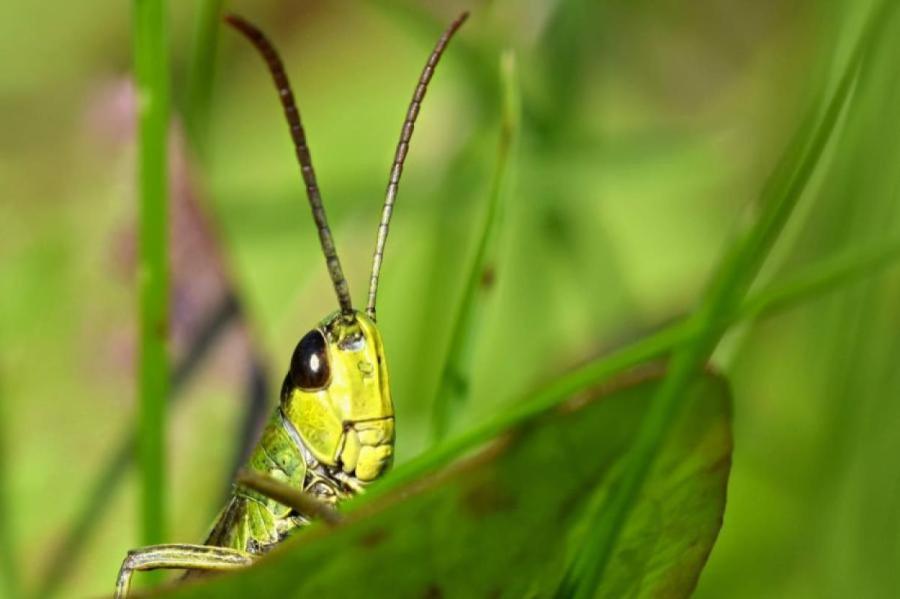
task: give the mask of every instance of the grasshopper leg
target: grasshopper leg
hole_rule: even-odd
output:
[[[242,568],[252,563],[253,559],[251,555],[234,549],[202,545],[180,544],[166,544],[145,547],[129,551],[119,571],[116,588],[115,599],[124,599],[128,593],[133,572],[159,569],[179,569],[209,571],[227,571]]]

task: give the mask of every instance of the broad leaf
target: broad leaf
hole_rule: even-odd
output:
[[[357,507],[333,530],[319,525],[297,536],[247,570],[199,581],[169,590],[166,597],[325,597],[368,596],[391,597],[512,597],[551,595],[560,581],[572,547],[580,545],[579,524],[591,506],[596,506],[611,481],[659,383],[654,376],[633,376],[528,419],[464,458]],[[730,396],[724,379],[706,374],[692,384],[680,420],[675,424],[631,519],[598,594],[605,597],[686,596],[692,591],[721,526],[731,454]]]

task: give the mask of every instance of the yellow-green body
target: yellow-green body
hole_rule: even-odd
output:
[[[392,461],[394,436],[394,414],[389,387],[388,374],[381,336],[374,321],[359,312],[351,322],[338,311],[324,320],[318,328],[324,337],[330,374],[329,383],[320,389],[308,390],[293,385],[289,371],[282,389],[280,404],[274,412],[249,460],[249,469],[277,480],[329,503],[333,503],[356,492],[384,472]],[[307,517],[257,492],[236,485],[232,497],[217,519],[205,544],[230,548],[253,554],[262,553],[285,538],[290,532],[308,522]]]
[[[333,504],[356,493],[387,470],[392,461],[394,438],[394,413],[382,340],[374,320],[364,313],[338,311],[324,320],[298,342],[282,388],[280,400],[248,462],[249,470],[310,496],[319,503]],[[219,515],[204,545],[164,545],[150,546],[129,552],[119,572],[116,590],[117,599],[127,597],[133,571],[163,568],[185,568],[192,572],[226,571],[245,566],[309,522],[310,517],[268,496],[236,483],[228,503]]]

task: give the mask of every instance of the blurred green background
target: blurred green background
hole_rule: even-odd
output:
[[[486,206],[499,132],[498,64],[502,49],[515,50],[522,89],[522,124],[512,161],[494,271],[495,286],[472,358],[471,404],[457,430],[495,414],[515,398],[566,370],[689,312],[726,247],[756,214],[758,192],[804,113],[834,78],[869,7],[869,2],[704,0],[696,3],[559,0],[472,3],[228,1],[226,7],[257,22],[282,50],[298,98],[334,235],[357,304],[362,302],[390,160],[413,85],[438,32],[464,7],[473,13],[435,77],[417,127],[391,230],[379,298],[379,321],[387,346],[398,419],[398,461],[406,461],[427,446],[430,411],[455,309]],[[4,2],[0,14],[0,345],[0,539],[4,552],[0,594],[35,588],[133,418],[135,389],[134,141],[130,3],[96,0],[92,4]],[[900,595],[900,336],[900,270],[892,268],[771,318],[733,330],[714,357],[735,390],[735,453],[724,526],[696,595],[700,597],[887,597]],[[198,542],[222,501],[246,418],[248,363],[260,362],[271,405],[295,342],[335,305],[277,99],[260,60],[244,41],[222,28],[208,110],[190,112],[191,57],[200,2],[169,3],[175,113],[171,143],[173,226],[172,355],[178,362],[227,287],[240,298],[244,319],[220,335],[173,409],[168,435],[170,540]],[[864,70],[824,158],[764,273],[765,282],[785,280],[827,256],[900,236],[898,146],[900,142],[900,22],[895,18]],[[109,500],[60,589],[61,597],[109,594],[124,550],[138,543],[135,476],[130,469],[122,484],[109,489]]]

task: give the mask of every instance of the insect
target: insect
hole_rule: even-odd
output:
[[[376,295],[387,235],[403,167],[419,109],[434,69],[453,35],[468,17],[464,12],[444,31],[430,55],[418,81],[402,127],[390,174],[375,247],[365,312],[354,310],[326,217],[298,109],[281,58],[262,32],[244,19],[229,14],[225,20],[252,43],[262,55],[274,81],[287,119],[327,267],[340,307],[301,338],[294,351],[281,391],[280,401],[250,457],[247,469],[301,491],[318,501],[332,505],[356,493],[385,472],[392,462],[394,438],[394,412],[382,339],[376,323]],[[116,598],[126,597],[135,570],[180,569],[191,571],[223,571],[243,568],[309,522],[311,516],[241,484],[234,484],[232,496],[215,521],[204,545],[173,544],[149,546],[130,551],[121,566],[116,584]]]

